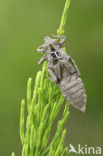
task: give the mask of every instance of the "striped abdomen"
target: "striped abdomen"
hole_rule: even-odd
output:
[[[82,111],[83,112],[87,111],[86,110],[86,94],[84,86],[80,77],[76,74],[69,74],[67,77],[67,75],[64,77],[63,78],[59,83],[60,84],[58,84],[64,97],[65,97],[68,102],[76,108]]]

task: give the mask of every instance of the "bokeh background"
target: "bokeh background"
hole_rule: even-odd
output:
[[[65,0],[9,0],[0,0],[0,156],[10,156],[13,150],[17,156],[21,155],[21,144],[19,134],[19,125],[20,103],[21,99],[26,97],[26,87],[28,78],[32,77],[34,82],[37,71],[42,67],[37,65],[38,60],[40,59],[42,55],[36,52],[36,48],[43,43],[43,38],[51,33],[55,34],[60,22],[61,17],[64,6]],[[75,60],[81,72],[81,75],[87,91],[88,99],[87,106],[87,110],[86,114],[84,114],[74,108],[70,107],[70,115],[68,120],[66,124],[67,131],[67,135],[65,143],[68,147],[71,142],[76,148],[78,144],[92,146],[99,146],[103,147],[103,80],[103,0],[72,0],[65,28],[65,34],[68,39],[66,45],[67,51]]]

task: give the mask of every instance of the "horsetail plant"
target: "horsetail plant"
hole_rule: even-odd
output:
[[[62,117],[58,122],[56,131],[54,137],[50,143],[48,141],[54,120],[55,120],[59,112],[64,101],[64,97],[62,95],[58,86],[46,78],[47,74],[48,74],[46,68],[47,64],[46,61],[43,65],[42,69],[43,70],[38,72],[36,76],[34,89],[32,94],[31,85],[32,87],[32,78],[28,78],[27,91],[27,98],[26,102],[25,102],[24,98],[21,102],[20,123],[20,135],[22,146],[22,151],[21,156],[64,156],[68,153],[68,148],[63,148],[64,140],[66,133],[66,129],[63,129],[65,123],[69,115],[69,103],[67,102],[66,101],[65,106]],[[70,0],[66,0],[66,1],[62,17],[60,26],[58,30],[57,31],[57,35],[59,36],[64,34],[64,27],[66,20],[67,12],[70,4]],[[25,120],[24,116],[25,118],[25,113],[26,105],[27,107],[27,115]],[[11,156],[16,156],[13,152]]]
[[[33,92],[33,96],[31,99],[31,84],[32,80],[33,79],[29,78],[27,88],[27,110],[28,112],[26,124],[26,130],[24,133],[24,118],[25,102],[26,101],[22,100],[21,105],[20,125],[20,134],[21,140],[23,147],[22,152],[22,156],[44,156],[49,155],[51,156],[55,154],[57,156],[62,155],[64,151],[63,150],[63,143],[66,132],[65,128],[63,131],[64,122],[65,123],[68,117],[69,113],[68,111],[69,103],[66,103],[62,118],[58,123],[56,133],[53,139],[48,147],[47,146],[48,140],[53,123],[60,109],[62,104],[63,104],[64,98],[61,94],[59,88],[49,80],[45,78],[47,74],[46,67],[46,63],[44,63],[43,67],[42,72],[40,71],[38,72],[36,77],[34,90]]]

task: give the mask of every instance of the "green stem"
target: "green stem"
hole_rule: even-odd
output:
[[[71,0],[66,0],[65,6],[63,12],[61,20],[59,29],[57,31],[58,36],[60,36],[64,34],[64,28],[66,20],[67,14],[70,4]]]
[[[11,156],[15,156],[15,153],[13,151]]]
[[[25,114],[24,110],[25,108],[25,100],[22,100],[21,104],[20,125],[20,135],[23,148],[22,149],[22,156],[34,156],[32,155],[39,156],[47,156],[45,155],[54,156],[52,155],[59,156],[65,156],[68,150],[68,147],[63,150],[64,138],[66,134],[66,130],[63,130],[64,124],[65,123],[67,119],[69,114],[68,110],[69,106],[69,103],[66,103],[63,114],[62,119],[58,121],[56,133],[49,146],[48,147],[46,146],[48,141],[52,125],[53,125],[53,121],[54,121],[59,112],[64,99],[62,96],[58,87],[50,82],[50,81],[46,79],[47,73],[46,68],[47,64],[45,62],[43,66],[42,73],[40,70],[37,74],[35,85],[33,93],[33,98],[31,95],[31,83],[32,79],[30,78],[29,77],[27,88],[27,108],[28,112],[27,116],[26,129],[25,126],[24,118]],[[62,16],[59,29],[57,31],[57,35],[60,36],[64,34],[64,28],[66,20],[67,14],[70,4],[71,0],[66,0],[66,1]],[[12,156],[15,156],[14,152],[13,154],[12,152]],[[26,132],[24,134],[24,128]]]

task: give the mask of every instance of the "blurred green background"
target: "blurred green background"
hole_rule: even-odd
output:
[[[12,150],[19,156],[21,152],[21,144],[19,134],[19,125],[20,103],[21,99],[26,97],[26,87],[28,78],[32,77],[34,82],[36,72],[42,68],[36,64],[41,57],[41,54],[36,53],[36,48],[43,43],[43,38],[51,33],[55,34],[60,22],[61,17],[64,6],[65,0],[9,0],[1,0],[0,3],[0,156],[7,156],[11,155]],[[72,0],[65,28],[65,34],[68,39],[66,45],[68,53],[74,58],[81,72],[81,75],[87,91],[88,99],[87,106],[87,110],[86,114],[84,114],[74,108],[70,107],[70,115],[68,120],[66,124],[67,131],[67,135],[65,143],[68,147],[70,143],[76,146],[77,148],[77,144],[86,144],[89,146],[101,146],[102,148],[103,142],[103,76],[103,11],[103,0]]]

